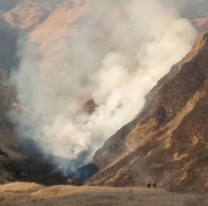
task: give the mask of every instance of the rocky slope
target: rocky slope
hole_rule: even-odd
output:
[[[139,115],[132,122],[125,126],[107,141],[101,149],[94,155],[94,163],[103,171],[93,177],[88,183],[92,185],[119,186],[145,186],[150,181],[156,181],[159,187],[164,187],[177,192],[208,192],[208,169],[207,165],[208,157],[208,142],[207,135],[208,129],[207,125],[208,119],[208,41],[208,34],[205,34],[197,41],[192,50],[182,61],[172,67],[170,71],[147,96],[147,105]]]

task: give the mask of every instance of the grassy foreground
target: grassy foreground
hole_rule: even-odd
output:
[[[1,185],[0,188],[0,205],[3,206],[71,206],[129,206],[195,206],[203,206],[208,205],[207,203],[208,198],[204,194],[203,196],[197,195],[188,195],[172,193],[159,189],[133,188],[113,188],[91,187],[58,186],[46,187],[32,183],[9,183],[11,184]]]

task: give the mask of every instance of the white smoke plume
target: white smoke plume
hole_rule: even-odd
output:
[[[34,140],[45,154],[65,158],[75,163],[74,168],[68,168],[70,165],[63,165],[68,171],[88,163],[96,150],[101,147],[105,140],[130,121],[138,114],[145,104],[145,95],[156,85],[157,81],[167,73],[171,67],[185,56],[190,49],[196,37],[197,33],[189,21],[180,17],[172,2],[161,0],[132,0],[128,1],[110,0],[90,2],[89,11],[81,19],[73,24],[78,33],[58,38],[45,49],[51,54],[47,57],[42,55],[38,45],[27,41],[23,44],[21,39],[21,64],[19,70],[13,73],[12,81],[17,87],[19,103],[29,110],[19,115],[12,115],[18,126],[19,135],[23,138]],[[82,106],[88,99],[93,99],[96,105],[95,111],[91,114],[79,112]],[[60,53],[63,57],[53,65],[53,61]]]

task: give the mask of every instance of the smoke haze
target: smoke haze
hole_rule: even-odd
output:
[[[156,85],[157,81],[167,73],[171,67],[185,56],[190,49],[196,37],[197,33],[188,20],[180,17],[178,12],[169,1],[151,0],[140,1],[136,0],[108,1],[92,1],[86,14],[73,24],[77,31],[68,36],[57,38],[55,42],[51,42],[45,49],[48,55],[43,55],[39,44],[30,41],[23,37],[19,41],[21,64],[19,70],[13,73],[11,80],[18,90],[18,99],[25,111],[20,113],[12,111],[11,115],[16,124],[19,135],[24,139],[32,139],[45,155],[54,156],[54,161],[61,161],[57,157],[62,157],[69,160],[67,164],[62,163],[66,173],[89,162],[94,153],[104,142],[108,138],[137,115],[145,104],[145,95]],[[92,114],[82,113],[82,105],[91,98],[97,106]],[[54,62],[56,58],[60,60]]]

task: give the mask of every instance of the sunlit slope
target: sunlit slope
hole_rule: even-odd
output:
[[[208,192],[208,186],[207,184],[208,178],[207,172],[208,168],[206,163],[208,159],[207,152],[207,117],[208,119],[207,106],[208,98],[207,91],[208,83],[207,85],[208,69],[207,65],[208,55],[208,34],[200,37],[189,54],[180,62],[172,67],[171,71],[163,78],[159,81],[157,86],[147,95],[147,105],[139,115],[131,122],[125,126],[110,138],[109,138],[101,149],[97,151],[94,157],[94,162],[102,170],[99,174],[94,176],[88,183],[94,185],[113,186],[145,186],[148,181],[156,181],[160,187],[164,187],[179,192]]]

